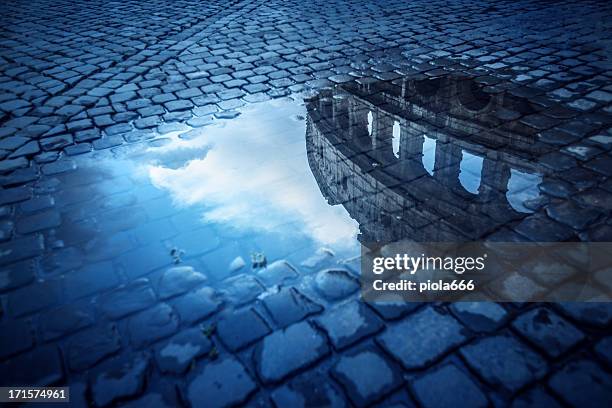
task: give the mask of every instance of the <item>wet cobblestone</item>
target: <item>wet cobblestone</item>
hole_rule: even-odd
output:
[[[434,78],[459,70],[476,77],[490,91],[530,97],[538,112],[500,111],[499,117],[532,128],[551,150],[538,161],[559,176],[538,186],[547,199],[532,204],[537,212],[496,231],[463,230],[471,237],[486,233],[514,240],[611,239],[612,173],[610,26],[612,7],[605,1],[388,2],[290,1],[95,1],[36,1],[3,4],[0,60],[0,332],[12,334],[0,339],[0,383],[18,385],[71,385],[75,397],[97,406],[227,406],[257,403],[264,406],[370,406],[451,406],[459,400],[470,406],[607,406],[612,398],[610,342],[612,309],[609,304],[506,305],[490,304],[364,304],[358,301],[358,280],[328,251],[313,251],[299,260],[280,243],[271,246],[268,267],[230,269],[238,253],[247,253],[236,249],[230,232],[201,227],[163,194],[145,189],[126,176],[133,168],[118,174],[91,171],[86,164],[118,152],[161,145],[171,132],[181,132],[183,141],[196,138],[188,127],[204,129],[219,120],[240,118],[241,108],[266,100],[363,78],[390,81],[409,74]],[[185,251],[177,266],[171,250]],[[511,216],[500,210],[495,221]]]

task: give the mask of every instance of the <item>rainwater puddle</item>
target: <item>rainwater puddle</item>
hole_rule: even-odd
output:
[[[479,240],[497,229],[533,213],[542,197],[538,186],[546,175],[537,160],[542,150],[533,129],[505,118],[531,114],[537,109],[520,98],[486,93],[469,78],[448,78],[352,83],[306,98],[283,98],[243,107],[239,116],[194,129],[183,125],[151,142],[129,145],[77,159],[78,171],[60,176],[63,188],[56,201],[69,217],[57,236],[68,247],[72,242],[80,249],[62,262],[69,263],[82,251],[88,261],[110,260],[132,279],[154,270],[186,262],[197,271],[202,270],[215,281],[285,259],[299,267],[316,271],[359,256],[359,243],[412,239],[418,241]]]

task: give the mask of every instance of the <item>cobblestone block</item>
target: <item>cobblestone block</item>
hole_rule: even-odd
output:
[[[92,380],[90,385],[92,398],[97,407],[102,407],[106,406],[119,399],[131,397],[138,395],[144,391],[146,370],[149,364],[148,357],[142,356],[138,356],[127,362],[118,361],[105,371],[99,374]]]
[[[40,141],[41,146],[44,151],[59,150],[74,143],[73,139],[71,135],[59,135],[61,136],[56,136],[45,138]]]
[[[6,241],[9,240],[13,233],[14,229],[14,225],[12,221],[7,220],[4,220],[0,221],[0,242]]]
[[[169,372],[179,374],[185,372],[192,362],[197,358],[209,353],[213,346],[212,342],[209,339],[199,328],[192,328],[181,332],[173,337],[165,344],[156,349],[155,356],[158,365],[163,372]]]
[[[80,144],[65,147],[64,152],[69,156],[73,156],[87,153],[91,151],[93,146],[89,143],[78,143]]]
[[[172,258],[169,253],[170,251],[166,249],[163,245],[152,244],[147,246],[143,246],[131,251],[125,253],[118,258],[118,263],[123,266],[127,274],[131,278],[138,278],[157,270],[170,266],[172,263]],[[113,227],[112,230],[124,230],[131,229],[142,223],[146,218],[144,214],[137,214],[130,210],[131,216],[127,214],[122,219],[118,218],[120,224]],[[113,214],[113,216],[122,215],[120,214]]]
[[[562,406],[553,397],[546,392],[540,388],[533,388],[528,391],[514,399],[511,405],[512,408],[521,408],[542,407],[559,408]]]
[[[612,321],[612,305],[608,303],[575,302],[565,302],[563,303],[558,303],[557,306],[560,311],[576,321],[602,327],[607,327]]]
[[[287,281],[291,281],[299,276],[297,270],[289,263],[285,261],[276,261],[257,272],[257,278],[267,287],[277,284],[281,284]]]
[[[158,340],[171,335],[178,329],[178,317],[170,306],[164,303],[162,303],[154,307],[129,318],[127,327],[131,343],[137,348],[141,348]]]
[[[28,187],[22,186],[23,187],[18,187],[6,189],[0,191],[0,205],[11,204],[27,200],[32,197],[32,189]]]
[[[120,339],[114,327],[110,326],[97,326],[77,334],[68,341],[66,347],[66,356],[70,369],[74,371],[82,371],[91,367],[105,358],[120,351]]]
[[[316,320],[317,324],[321,326],[326,332],[332,343],[336,349],[341,349],[349,346],[368,336],[380,331],[384,326],[374,313],[362,303],[358,301],[354,301],[341,305],[328,311]]]
[[[164,103],[164,107],[170,112],[181,111],[188,110],[194,107],[193,103],[188,100],[173,100]]]
[[[358,281],[350,275],[348,271],[342,270],[325,270],[318,273],[315,278],[315,286],[319,293],[327,300],[332,301],[342,299],[357,291],[360,286]]]
[[[236,351],[245,347],[251,344],[270,333],[271,331],[268,325],[265,321],[253,308],[241,311],[236,311],[220,320],[217,325],[217,331],[220,338],[224,345],[232,351]]]
[[[59,160],[55,162],[46,164],[42,166],[42,172],[46,175],[53,175],[65,173],[73,171],[77,169],[76,163],[71,160],[63,159],[65,160]]]
[[[78,143],[92,141],[100,138],[101,136],[101,132],[97,129],[90,129],[86,130],[80,131],[74,134],[74,140]],[[106,131],[108,131],[109,128],[108,127]]]
[[[484,407],[488,406],[488,400],[479,387],[469,375],[465,371],[458,368],[453,364],[448,364],[435,368],[412,382],[412,387],[417,398],[423,407],[432,408],[443,408],[455,406],[459,400],[461,405],[472,407]]]
[[[380,400],[385,396],[402,385],[403,381],[399,371],[393,364],[388,361],[377,351],[373,349],[366,349],[361,351],[355,352],[342,356],[332,369],[331,374],[343,387],[347,396],[356,406],[361,407],[371,406],[375,402]]]
[[[34,257],[42,253],[44,249],[44,242],[42,236],[38,235],[32,235],[24,238],[14,239],[8,242],[0,244],[0,265],[4,265]]]
[[[158,286],[158,292],[161,299],[166,299],[185,293],[199,285],[203,284],[206,280],[205,276],[199,272],[195,271],[193,267],[187,266],[176,266],[165,271],[160,278]]]
[[[219,309],[221,302],[217,297],[215,292],[212,288],[204,287],[173,300],[173,304],[179,315],[182,321],[193,323],[205,319],[214,313]]]
[[[41,313],[39,320],[39,326],[44,340],[53,340],[65,336],[69,334],[88,327],[94,324],[94,314],[92,308],[88,306],[82,305],[68,304],[70,305],[63,305],[57,308]]]
[[[318,313],[324,309],[321,306],[310,299],[294,288],[283,288],[278,292],[265,297],[262,302],[274,320],[280,327],[284,327],[299,321],[312,314]]]
[[[9,360],[7,362],[0,364],[0,383],[9,386],[23,386],[24,383],[30,386],[49,386],[59,383],[64,377],[60,355],[56,346],[49,345],[36,348],[30,352]],[[28,369],[22,369],[25,367],[36,367],[36,370]]]
[[[252,275],[240,274],[223,281],[223,292],[224,296],[231,304],[239,306],[240,305],[249,303],[253,301],[262,293],[264,288],[262,286]]]
[[[461,354],[467,362],[479,375],[485,382],[510,392],[515,392],[524,386],[542,377],[547,369],[546,362],[538,355],[513,337],[506,335],[498,335],[485,338],[475,343],[467,345],[460,349]]]
[[[258,375],[262,382],[267,384],[279,382],[290,375],[313,364],[328,354],[329,350],[324,337],[307,322],[300,322],[281,330],[274,332],[263,339],[254,352],[254,358]]]
[[[551,240],[558,241],[563,241],[571,238],[574,234],[571,228],[565,226],[554,222],[542,215],[538,214],[526,218],[513,229],[518,233],[535,242],[551,242]]]
[[[22,146],[17,149],[11,154],[9,155],[9,159],[12,159],[27,156],[33,156],[41,150],[37,141],[31,141]]]
[[[125,142],[123,138],[117,134],[113,136],[108,136],[99,138],[93,141],[93,145],[94,149],[99,150],[105,149],[113,147],[119,146]]]
[[[36,263],[31,260],[27,260],[8,265],[0,268],[0,293],[12,290],[26,285],[35,279],[35,275]]]
[[[0,140],[0,149],[6,150],[13,151],[24,145],[30,141],[30,138],[26,137],[18,136],[10,136]]]
[[[17,169],[24,168],[28,166],[28,160],[23,157],[12,159],[4,159],[0,161],[0,174],[8,173]]]
[[[385,350],[399,360],[406,369],[423,368],[440,357],[454,347],[468,339],[467,330],[456,320],[448,314],[442,314],[431,307],[427,308],[410,316],[399,323],[389,326],[387,330],[377,338]]]
[[[321,372],[314,371],[302,375],[292,380],[287,384],[280,387],[271,393],[271,398],[276,408],[287,407],[305,408],[310,407],[334,407],[343,408],[347,406],[347,403],[340,392],[326,379],[326,374]]]
[[[595,351],[599,357],[600,357],[610,366],[612,366],[612,336],[608,336],[600,340],[595,346]]]
[[[112,319],[118,319],[151,306],[156,300],[155,294],[151,288],[148,279],[142,278],[133,281],[124,287],[118,288],[99,297],[97,302],[102,313]]]
[[[58,303],[61,299],[61,282],[58,280],[46,280],[48,281],[36,282],[30,285],[9,293],[7,297],[7,307],[10,313],[14,316],[21,316],[31,314],[54,305]]]
[[[114,265],[110,262],[99,263],[87,265],[78,271],[69,274],[69,279],[66,279],[65,288],[67,296],[71,299],[75,299],[95,294],[105,290],[112,289],[119,285],[119,280],[114,270]]]
[[[28,216],[19,220],[17,223],[17,231],[21,234],[27,234],[57,227],[61,224],[61,217],[59,212],[54,210],[51,210]]]
[[[552,375],[548,382],[552,390],[571,406],[579,407],[594,406],[607,406],[612,399],[612,376],[608,373],[602,370],[596,363],[586,360],[571,361],[559,371]]]
[[[204,365],[202,371],[198,373],[190,383],[187,389],[186,396],[191,406],[195,407],[204,406],[214,408],[238,405],[245,402],[256,389],[256,385],[242,364],[232,357],[227,358]]]
[[[0,333],[4,333],[4,335],[0,337],[0,359],[4,359],[29,349],[34,345],[34,341],[33,332],[29,321],[21,320],[17,320],[15,321],[6,322],[0,325]]]
[[[551,357],[557,357],[562,354],[582,340],[585,335],[570,323],[553,312],[544,308],[537,308],[518,317],[512,324],[513,327],[530,341]]]
[[[461,322],[472,330],[478,332],[489,332],[499,328],[504,321],[507,313],[503,307],[496,303],[490,302],[455,302],[450,307],[452,312]]]
[[[145,395],[140,398],[133,400],[121,405],[122,408],[134,408],[145,407],[166,408],[170,408],[174,407],[178,404],[174,401],[170,402],[161,394],[157,393],[150,393]]]

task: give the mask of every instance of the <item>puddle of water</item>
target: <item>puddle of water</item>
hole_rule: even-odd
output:
[[[266,232],[282,234],[301,235],[323,246],[345,247],[352,246],[358,230],[356,223],[341,206],[329,206],[323,198],[308,166],[304,136],[305,132],[304,107],[299,103],[287,99],[259,104],[243,111],[239,118],[219,126],[210,126],[199,129],[199,134],[188,143],[178,139],[159,149],[159,154],[172,156],[193,149],[207,152],[200,157],[189,161],[183,166],[175,169],[164,166],[163,162],[148,167],[148,173],[153,185],[165,190],[181,205],[199,205],[203,206],[201,218],[203,222],[221,224],[246,232]]]
[[[184,261],[216,280],[250,270],[257,254],[262,254],[268,264],[279,259],[287,259],[298,266],[324,247],[335,255],[324,262],[327,266],[358,255],[358,224],[341,205],[328,205],[309,167],[304,136],[306,131],[305,108],[301,100],[286,98],[256,104],[242,110],[238,118],[220,121],[205,127],[192,129],[186,128],[166,134],[145,146],[124,147],[97,154],[95,159],[80,158],[77,176],[61,176],[67,189],[59,203],[67,214],[77,212],[83,216],[71,215],[73,221],[59,237],[71,244],[71,237],[80,234],[89,240],[83,250],[96,260],[114,259],[130,277],[142,276],[150,266]],[[318,268],[324,266],[320,263],[306,267]]]
[[[61,176],[65,188],[56,199],[69,224],[57,236],[68,246],[77,244],[85,259],[97,262],[111,260],[132,277],[143,276],[152,266],[186,261],[215,280],[250,270],[255,255],[260,264],[283,259],[312,270],[359,255],[359,242],[407,240],[426,241],[481,239],[501,226],[532,212],[528,203],[539,198],[543,172],[537,165],[538,145],[535,136],[527,128],[514,126],[509,132],[497,112],[530,110],[524,101],[484,93],[467,79],[448,78],[441,80],[406,80],[372,83],[352,83],[305,100],[286,98],[255,104],[242,109],[239,117],[194,129],[186,127],[165,135],[147,145],[133,145],[81,159],[75,176]],[[333,254],[317,258],[315,254]]]

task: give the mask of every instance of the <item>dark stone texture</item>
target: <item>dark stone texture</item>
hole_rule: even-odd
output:
[[[280,327],[284,327],[301,320],[308,316],[319,312],[323,310],[321,306],[314,302],[294,288],[283,288],[278,292],[265,297],[262,302],[274,320]]]
[[[118,288],[99,297],[98,300],[99,307],[102,313],[112,319],[118,319],[151,306],[156,300],[155,294],[151,288],[148,279],[142,278],[133,281],[124,287]]]
[[[111,326],[99,326],[82,332],[72,337],[68,342],[66,346],[66,355],[70,369],[74,371],[82,371],[91,367],[103,359],[119,351],[120,347],[120,339],[115,328]]]
[[[33,346],[34,342],[33,330],[32,330],[31,325],[28,321],[20,320],[1,324],[0,327],[0,333],[4,333],[0,338],[0,359],[4,359],[11,356],[27,350]]]
[[[329,351],[325,338],[307,322],[301,322],[275,332],[266,337],[255,349],[254,356],[258,374],[262,382],[267,384],[279,382],[290,375],[313,364],[326,355]]]
[[[424,407],[431,408],[444,408],[456,406],[458,404],[471,407],[484,407],[488,406],[488,401],[486,396],[472,378],[465,371],[458,368],[453,364],[447,364],[426,373],[412,382],[412,387],[417,398]]]
[[[325,270],[318,273],[315,278],[315,286],[322,296],[328,300],[332,301],[344,298],[358,290],[360,286],[358,281],[350,275],[348,271],[342,270]]]
[[[271,332],[269,326],[259,314],[254,309],[247,309],[242,311],[236,311],[220,320],[217,325],[217,331],[220,338],[224,345],[234,352],[253,343]]]
[[[452,312],[461,322],[472,330],[478,332],[489,332],[499,328],[504,321],[507,313],[503,307],[496,303],[490,302],[455,302],[450,307]]]
[[[546,371],[547,366],[545,361],[536,353],[514,338],[507,335],[498,335],[492,337],[488,337],[463,347],[460,352],[467,362],[479,375],[481,379],[492,386],[501,388],[509,392],[515,392],[527,384],[542,377]]]
[[[168,342],[157,348],[155,356],[158,365],[163,372],[167,372],[179,374],[183,373],[195,359],[210,352],[213,346],[210,340],[203,331],[197,328],[192,328],[181,332],[171,338]]]
[[[190,404],[194,407],[204,406],[214,408],[238,405],[246,401],[256,388],[256,384],[250,376],[242,364],[234,358],[230,357],[204,365],[203,369],[196,375],[187,388],[186,397]]]
[[[329,310],[315,321],[325,330],[331,342],[336,349],[342,349],[351,345],[357,342],[363,338],[371,335],[381,330],[383,325],[373,312],[362,303],[357,301],[353,301]]]
[[[129,318],[127,327],[131,343],[137,348],[141,348],[158,340],[174,333],[178,327],[178,317],[171,307],[164,303],[161,303],[150,309],[133,316]]]
[[[208,287],[204,287],[173,300],[173,304],[183,322],[184,321],[191,323],[204,319],[217,311],[221,303],[217,297],[213,289]]]
[[[185,293],[190,290],[206,281],[206,277],[202,274],[196,271],[192,267],[186,266],[178,266],[166,270],[161,277],[158,286],[158,292],[161,299],[165,299]]]
[[[331,371],[332,375],[340,382],[349,398],[357,407],[366,407],[379,400],[403,384],[403,380],[398,369],[391,363],[383,357],[381,353],[376,350],[366,349],[361,351],[355,352],[342,356],[339,360],[333,367]]]
[[[454,347],[467,340],[468,332],[458,321],[448,314],[442,314],[430,307],[429,307],[410,316],[399,323],[391,325],[378,338],[379,342],[387,352],[399,360],[406,369],[412,369],[424,367],[440,357]]]
[[[149,363],[147,357],[139,356],[127,362],[118,361],[109,368],[95,377],[91,382],[91,389],[93,401],[96,405],[101,407],[106,406],[119,399],[135,396],[142,392],[144,388],[146,371]]]
[[[557,357],[562,354],[582,340],[585,336],[576,327],[550,310],[543,308],[537,308],[518,317],[512,324],[513,327],[531,342],[551,357]]]
[[[612,376],[600,368],[596,363],[586,360],[578,360],[569,363],[556,373],[549,379],[548,383],[552,390],[564,400],[569,405],[578,407],[597,406],[607,406],[612,400]]]
[[[5,386],[22,386],[26,384],[29,386],[50,386],[58,383],[64,378],[64,374],[60,354],[56,346],[49,345],[39,347],[28,353],[24,354],[0,364],[0,382]],[[22,369],[25,367],[36,367],[36,370],[30,369]]]
[[[306,374],[296,377],[287,384],[280,387],[271,393],[271,398],[276,408],[289,407],[303,408],[312,407],[336,407],[343,408],[347,406],[347,403],[340,392],[332,386],[332,383],[326,379],[326,373],[313,371]]]

